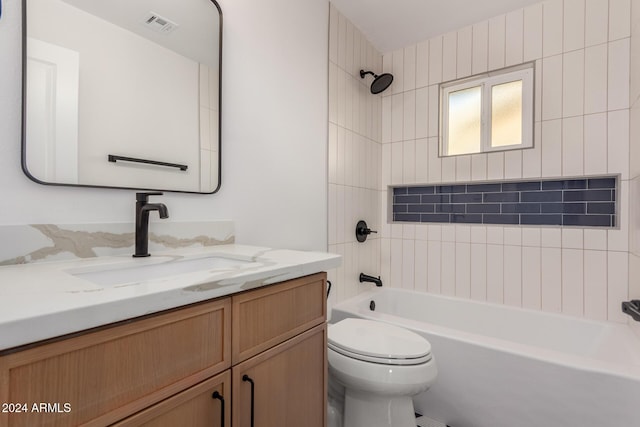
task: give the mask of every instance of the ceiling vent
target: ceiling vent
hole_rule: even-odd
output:
[[[148,28],[156,32],[161,33],[168,34],[175,30],[179,26],[176,23],[153,12],[149,12],[144,19],[143,24]]]

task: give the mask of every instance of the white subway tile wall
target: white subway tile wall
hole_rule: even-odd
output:
[[[618,307],[627,286],[626,274],[611,275],[609,263],[615,262],[628,251],[629,109],[630,3],[623,1],[550,0],[460,29],[457,33],[457,44],[453,43],[455,31],[415,45],[429,61],[428,77],[416,67],[416,91],[425,91],[418,82],[426,84],[431,98],[424,118],[416,117],[416,123],[426,120],[430,138],[425,160],[418,157],[416,152],[402,158],[416,158],[410,174],[392,174],[390,184],[422,184],[528,178],[575,177],[600,173],[621,174],[619,230],[569,230],[538,228],[519,228],[520,239],[513,237],[514,228],[481,226],[487,233],[487,241],[470,244],[463,240],[439,240],[440,274],[426,274],[427,284],[415,283],[413,288],[456,295],[462,297],[598,319],[625,321]],[[478,73],[528,61],[536,61],[536,107],[535,148],[530,150],[462,156],[452,159],[438,157],[438,125],[437,98],[439,81],[450,80],[454,59],[458,70],[467,70],[470,56],[471,72]],[[400,157],[404,148],[414,149],[409,133],[392,153]],[[390,109],[382,111],[399,121],[403,120],[391,102]],[[437,251],[437,239],[427,246],[427,258]],[[389,263],[404,262],[405,257],[392,256]],[[418,164],[427,164],[427,172],[420,175]],[[395,161],[387,157],[383,148],[382,164]],[[395,236],[383,234],[382,238],[394,240]],[[425,261],[414,259],[409,262],[415,265]],[[600,268],[597,273],[590,273],[596,264]],[[611,25],[619,25],[621,29],[609,30]],[[458,71],[457,78],[468,74]],[[439,280],[440,284],[432,284],[429,280]],[[390,95],[383,92],[383,102]],[[411,90],[404,89],[405,98]],[[384,196],[381,203],[389,203]]]
[[[629,233],[630,237],[629,244],[629,255],[627,264],[629,284],[627,299],[640,299],[640,191],[640,144],[636,144],[640,137],[640,104],[639,100],[640,90],[640,7],[637,2],[633,2],[631,9],[631,26],[629,31],[631,35],[630,44],[630,88],[629,99],[630,113],[629,117],[630,123],[629,134],[631,143],[629,156],[630,160],[629,169],[630,182],[628,187],[629,195]],[[627,319],[633,329],[640,338],[640,323]],[[590,244],[597,244],[595,236],[591,238]],[[600,295],[607,293],[608,289],[600,290]],[[585,246],[587,238],[585,234]]]
[[[640,238],[635,238],[637,217],[629,199],[638,197],[630,191],[630,181],[640,173],[640,151],[628,142],[637,135],[629,114],[640,116],[640,105],[628,91],[640,92],[640,69],[640,43],[631,36],[640,33],[640,13],[630,0],[549,0],[380,55],[353,25],[331,5],[330,25],[329,142],[329,249],[347,256],[342,267],[329,275],[339,283],[332,301],[337,301],[370,287],[356,283],[360,270],[381,275],[385,286],[405,288],[602,320],[629,322],[618,306],[631,295],[640,298],[640,285],[629,285],[629,278],[640,284]],[[475,225],[411,225],[389,224],[387,186],[537,178],[578,177],[600,174],[620,174],[618,229],[607,230]],[[536,61],[534,148],[529,150],[439,158],[439,83],[529,61]],[[355,71],[361,66],[395,74],[391,89],[373,97]],[[355,243],[353,232],[358,213],[380,232],[364,245]],[[373,153],[367,162],[353,152],[346,163],[341,132],[360,142],[354,145]],[[358,62],[356,54],[348,70],[349,37],[357,39],[369,62]],[[353,127],[348,127],[346,104],[341,93],[356,93],[352,106],[367,113],[353,112]],[[343,180],[343,171],[366,167],[365,182]]]
[[[411,150],[403,150],[403,127],[411,138],[411,143],[415,146],[415,114],[404,114],[403,107],[407,104],[407,113],[416,107],[416,91],[407,92],[406,98],[403,93],[403,81],[407,82],[407,89],[415,89],[416,52],[415,45],[390,55],[384,66],[385,71],[394,73],[394,90],[399,94],[393,98],[396,121],[387,113],[391,111],[391,97],[383,99],[378,95],[372,95],[369,90],[371,75],[362,80],[359,74],[360,69],[380,74],[383,70],[382,56],[366,39],[362,33],[332,5],[330,9],[329,52],[329,127],[328,160],[328,250],[343,256],[342,267],[328,272],[328,279],[334,283],[329,300],[330,304],[356,295],[370,285],[357,282],[360,271],[377,277],[385,267],[380,264],[380,253],[389,253],[389,248],[380,247],[381,224],[386,222],[386,215],[381,217],[381,211],[383,193],[381,189],[390,182],[391,169],[389,164],[382,168],[382,138],[387,142],[398,141],[396,160],[399,166],[393,169],[401,181],[405,173],[408,180],[415,180],[415,164],[403,171],[403,158]],[[365,220],[370,228],[380,234],[371,234],[365,243],[357,243],[355,236],[356,223],[361,219]],[[413,276],[406,275],[407,287],[413,287]],[[403,241],[398,239],[400,249],[397,253],[402,255]],[[400,287],[404,270],[400,270]],[[380,121],[383,116],[389,120]]]

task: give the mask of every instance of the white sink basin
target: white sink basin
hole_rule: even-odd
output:
[[[199,271],[209,271],[233,269],[251,263],[252,261],[243,260],[218,256],[203,257],[177,260],[167,257],[160,257],[166,261],[157,262],[157,259],[143,259],[148,262],[143,265],[130,265],[136,261],[96,267],[90,270],[86,269],[67,270],[67,273],[103,286],[112,286],[122,284],[140,282]]]

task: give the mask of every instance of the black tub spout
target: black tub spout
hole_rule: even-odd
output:
[[[382,282],[379,275],[377,278],[363,273],[360,273],[359,280],[361,282],[369,282],[373,283],[378,287],[382,287]]]

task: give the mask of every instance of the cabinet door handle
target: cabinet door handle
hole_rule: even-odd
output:
[[[225,404],[223,396],[217,391],[216,391],[212,394],[212,398],[220,400],[221,404],[221,421],[220,425],[221,427],[225,427]]]
[[[250,416],[250,427],[254,427],[254,392],[255,386],[254,382],[249,376],[245,374],[242,378],[243,383],[244,382],[249,382],[251,386],[251,402],[250,411],[251,409]]]

